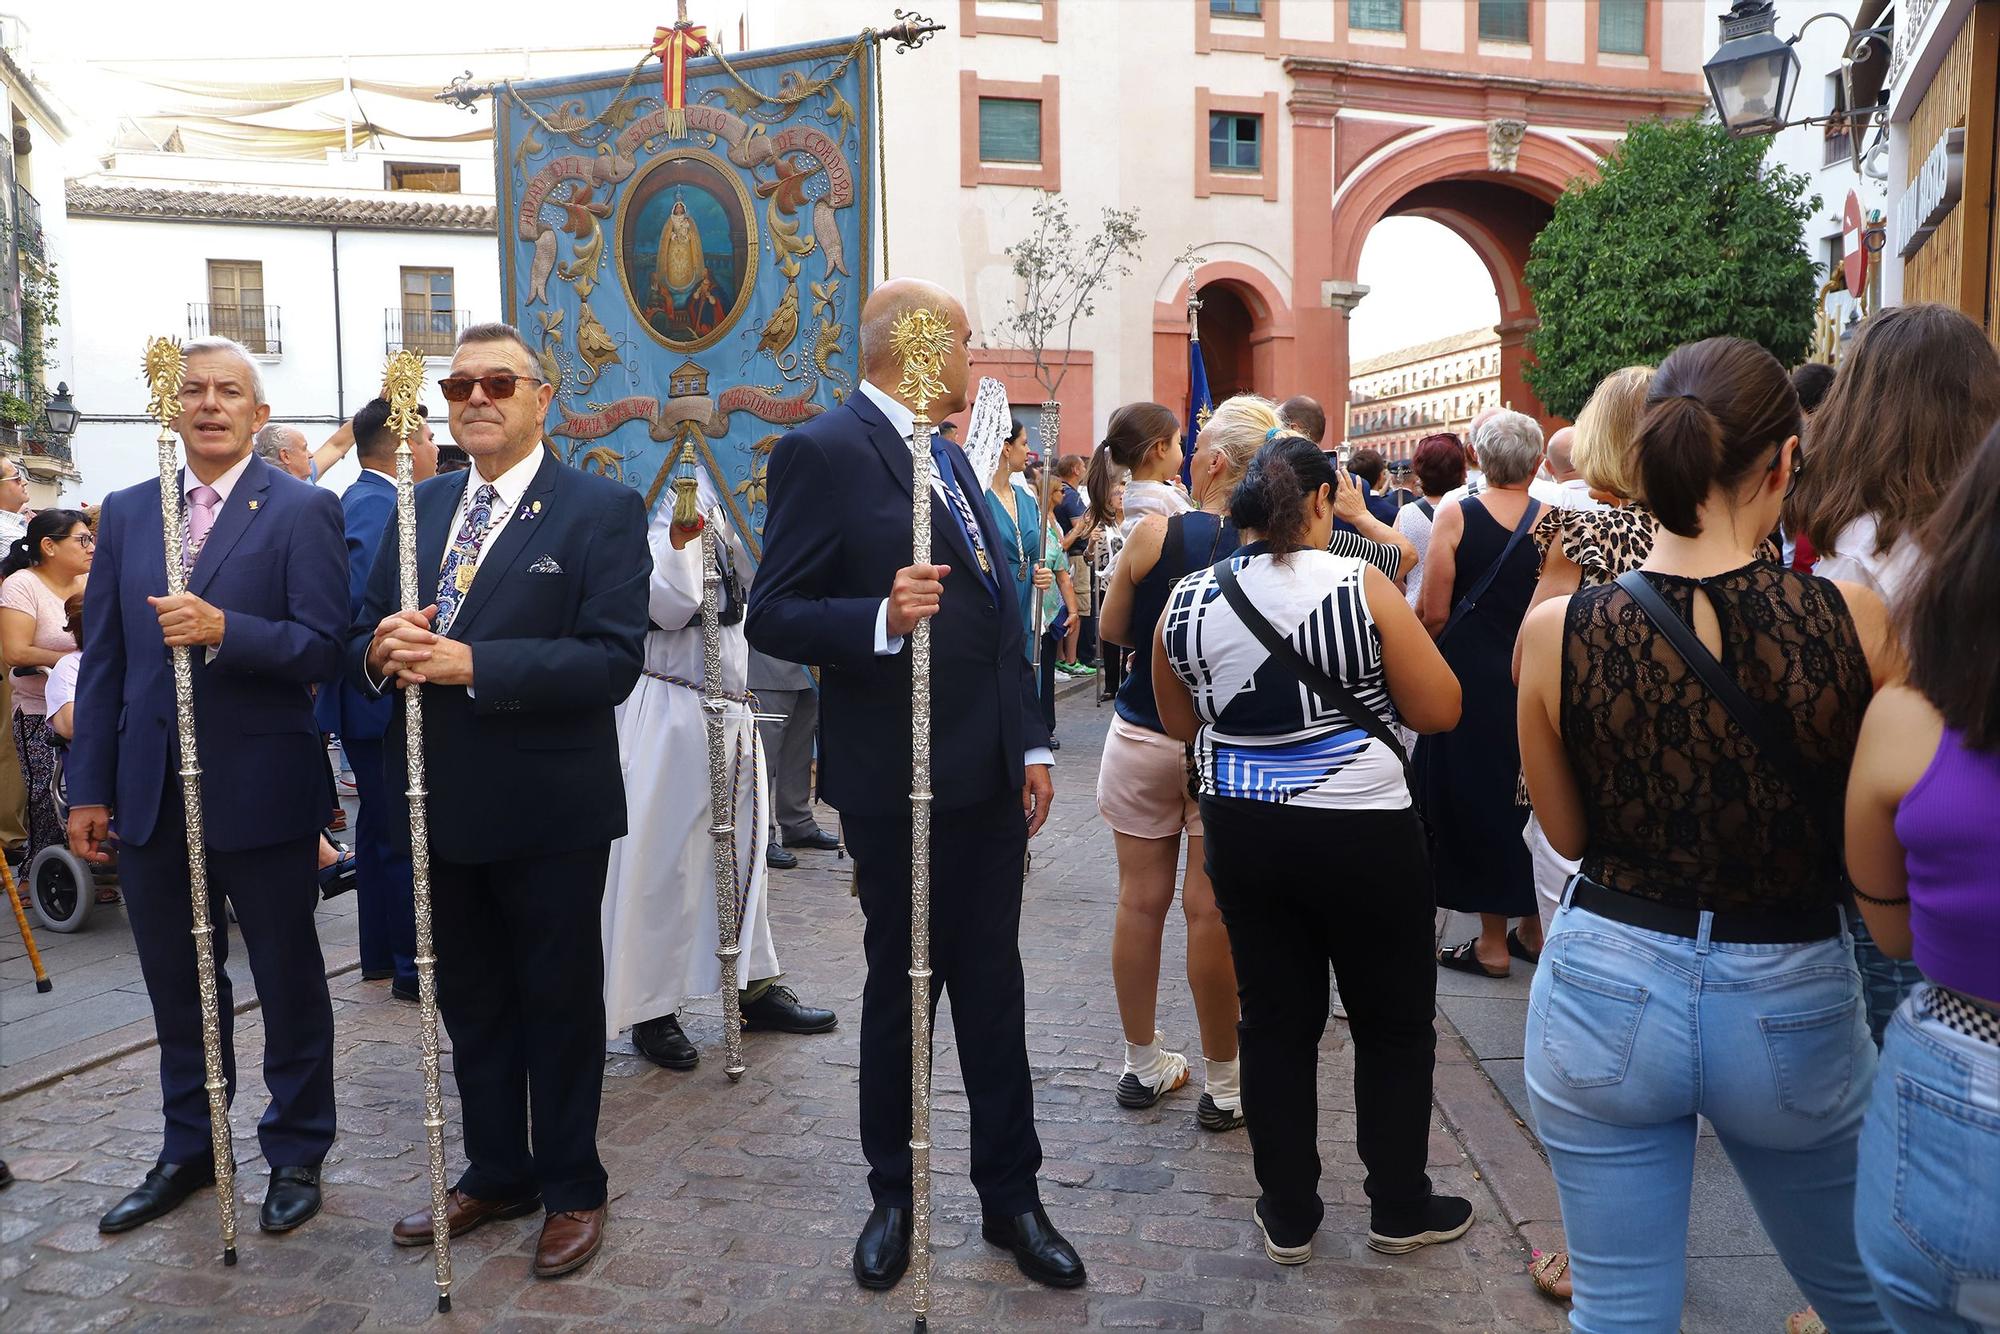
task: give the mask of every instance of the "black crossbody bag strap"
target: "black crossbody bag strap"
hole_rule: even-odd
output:
[[[1792,737],[1773,731],[1765,715],[1725,670],[1692,629],[1641,573],[1635,570],[1620,575],[1616,581],[1658,631],[1664,636],[1766,760],[1778,769],[1786,784],[1801,798],[1819,800],[1824,795],[1822,785],[1812,781]]]
[[[1391,728],[1353,693],[1307,659],[1264,618],[1242,591],[1231,566],[1231,560],[1227,558],[1213,567],[1221,594],[1242,623],[1276,661],[1284,666],[1325,703],[1334,707],[1372,737],[1383,743],[1398,760],[1414,798],[1415,786],[1407,752]]]
[[[1513,551],[1527,534],[1541,508],[1541,501],[1530,498],[1501,552],[1451,613],[1444,628],[1437,637],[1440,643],[1462,619],[1474,609],[1480,599],[1500,573]]]

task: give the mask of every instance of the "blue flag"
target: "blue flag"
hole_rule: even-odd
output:
[[[1214,405],[1209,388],[1198,333],[1191,328],[1189,351],[1189,395],[1186,420],[1184,428],[1186,435],[1181,475],[1184,483],[1191,484],[1191,463],[1195,438],[1213,413]]]

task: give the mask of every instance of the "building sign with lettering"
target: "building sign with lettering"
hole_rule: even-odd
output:
[[[1940,137],[1896,205],[1893,232],[1897,255],[1906,260],[1920,249],[1960,200],[1963,188],[1965,128],[1953,127]]]

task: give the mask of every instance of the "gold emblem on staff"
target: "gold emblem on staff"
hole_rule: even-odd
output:
[[[919,308],[899,317],[891,330],[891,348],[904,367],[897,393],[911,402],[919,416],[926,414],[929,403],[943,395],[942,364],[954,337],[953,328],[938,310]]]

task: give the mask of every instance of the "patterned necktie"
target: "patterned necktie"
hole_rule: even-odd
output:
[[[197,486],[188,493],[188,504],[184,512],[186,540],[183,545],[183,575],[191,573],[211,532],[221,500],[220,493],[206,484]]]
[[[438,611],[432,630],[440,636],[446,633],[476,575],[481,542],[490,526],[499,494],[492,484],[481,484],[474,494],[472,505],[458,529],[441,570],[436,600]]]
[[[931,453],[936,475],[951,508],[974,553],[980,577],[990,592],[998,593],[990,557],[987,552],[980,527],[966,498],[957,483],[942,438],[934,435],[931,442]]]

